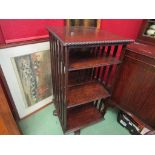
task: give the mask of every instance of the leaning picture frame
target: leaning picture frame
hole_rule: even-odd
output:
[[[20,119],[21,119],[27,116],[48,104],[52,102],[53,96],[52,90],[51,73],[50,46],[48,41],[44,42],[42,42],[30,44],[22,45],[0,49],[0,64],[6,80],[8,86],[11,94]]]

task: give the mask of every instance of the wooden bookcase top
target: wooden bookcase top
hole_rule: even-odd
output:
[[[60,27],[56,26],[58,27],[49,27],[47,28],[49,32],[53,34],[57,39],[61,41],[64,46],[81,45],[88,44],[92,45],[91,44],[95,45],[98,44],[117,44],[121,43],[122,44],[126,44],[134,41],[132,39],[128,39],[124,37],[119,36],[103,30],[99,30],[93,27],[86,28],[81,26],[77,27]]]

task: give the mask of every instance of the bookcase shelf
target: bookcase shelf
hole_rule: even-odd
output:
[[[75,27],[48,27],[50,44],[51,62],[52,79],[53,89],[54,102],[59,119],[63,129],[64,133],[71,131],[75,131],[80,129],[86,126],[99,121],[103,119],[106,111],[107,104],[112,92],[112,86],[115,80],[115,76],[117,73],[115,68],[119,66],[122,61],[122,57],[127,44],[133,41],[112,34],[108,32],[101,30],[96,30],[95,28]],[[111,90],[106,90],[106,85],[110,86]],[[118,58],[119,54],[121,56]]]
[[[69,66],[69,71],[77,70],[82,69],[95,68],[93,67],[107,66],[116,64],[120,64],[121,62],[121,61],[115,58],[110,56],[108,57],[100,57],[102,56],[98,57],[90,56],[86,58],[80,57],[82,58],[75,58],[71,59]]]
[[[80,106],[76,108],[70,109],[68,111],[68,115],[67,119],[68,123],[67,129],[68,133],[70,131],[75,131],[90,124],[97,122],[103,119],[103,117],[101,113],[96,109],[92,103],[88,104],[85,105],[81,106]]]
[[[102,84],[96,81],[92,81],[92,82],[85,83],[80,85],[74,86],[69,88],[68,93],[68,101],[67,108],[76,107],[74,106],[80,105],[97,100],[104,98],[105,100],[108,97],[110,97],[110,95],[107,90],[106,90]]]

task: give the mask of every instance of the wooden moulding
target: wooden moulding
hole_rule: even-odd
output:
[[[33,44],[43,42],[49,41],[49,38],[44,38],[40,39],[37,39],[24,41],[11,43],[6,44],[2,44],[0,45],[0,49],[8,48],[13,47],[25,45],[29,44]]]

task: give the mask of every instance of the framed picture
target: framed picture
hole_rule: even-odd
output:
[[[100,29],[101,21],[101,19],[67,19],[65,21],[65,25],[68,27],[73,26],[77,26],[92,27],[97,27],[95,28]]]
[[[42,42],[40,43],[39,43],[24,45],[13,47],[2,49],[0,49],[0,63],[5,77],[14,101],[17,110],[20,118],[22,118],[28,115],[44,106],[49,103],[52,102],[52,93],[51,72],[50,52],[49,49],[49,42]]]

